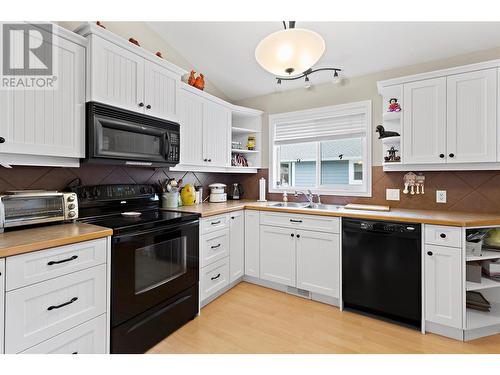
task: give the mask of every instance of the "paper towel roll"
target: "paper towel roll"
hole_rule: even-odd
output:
[[[265,202],[266,200],[266,180],[263,178],[262,177],[259,181],[259,197],[258,201],[261,202]]]

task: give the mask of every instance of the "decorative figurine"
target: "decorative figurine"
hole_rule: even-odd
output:
[[[162,53],[159,51],[158,50],[155,54],[156,56],[163,59]]]
[[[395,154],[398,152],[400,151],[394,148],[396,147],[392,146],[391,147],[388,151],[387,149],[388,156],[385,156],[384,159],[387,162],[399,162],[401,157]]]
[[[391,98],[389,101],[388,113],[389,112],[400,112],[401,110],[401,108],[398,102],[397,98]]]
[[[404,188],[403,193],[406,194],[411,193],[411,196],[415,194],[414,186],[415,188],[416,178],[417,176],[412,172],[408,172],[410,173],[405,174],[403,178],[404,184]],[[410,188],[411,190],[408,189]]]
[[[379,134],[379,138],[377,139],[381,139],[391,137],[400,136],[400,134],[396,132],[392,131],[385,131],[385,129],[382,125],[378,125],[376,128],[376,132],[380,133]]]
[[[139,42],[135,39],[132,37],[130,37],[128,41],[133,44],[134,44],[138,46],[140,46]]]
[[[105,29],[107,28],[99,21],[96,21],[96,25],[101,27]]]
[[[194,84],[196,79],[195,74],[196,72],[193,70],[191,70],[187,83],[192,86],[194,86]]]
[[[248,135],[247,145],[247,149],[250,150],[255,150],[256,144],[256,137],[252,135],[250,135],[249,137]]]
[[[204,75],[200,73],[198,77],[196,79],[193,86],[203,91],[205,86]]]

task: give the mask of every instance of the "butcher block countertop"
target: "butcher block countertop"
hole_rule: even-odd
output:
[[[59,224],[33,228],[16,230],[0,234],[0,258],[31,252],[64,245],[110,236],[114,232],[110,229],[85,223],[73,223],[69,224]]]
[[[182,212],[188,212],[199,213],[203,217],[207,217],[231,212],[243,209],[277,212],[284,212],[302,214],[369,219],[419,223],[464,227],[487,226],[500,225],[500,214],[484,214],[465,212],[444,211],[432,210],[422,210],[391,208],[389,212],[379,211],[357,210],[346,209],[341,207],[337,210],[325,210],[315,209],[272,207],[267,204],[274,202],[260,202],[249,200],[240,200],[238,201],[229,201],[222,203],[203,203],[199,205],[187,206],[180,207],[172,210]]]

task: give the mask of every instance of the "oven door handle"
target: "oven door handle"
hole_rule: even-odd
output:
[[[151,234],[163,234],[175,231],[175,230],[184,228],[188,229],[199,225],[199,221],[197,220],[187,222],[164,227],[160,229],[159,228],[148,230],[120,235],[114,236],[112,241],[121,241],[130,238],[140,237],[141,236]]]

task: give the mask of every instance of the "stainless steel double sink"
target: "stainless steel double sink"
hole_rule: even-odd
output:
[[[303,202],[304,203],[290,202],[268,202],[267,207],[286,208],[296,208],[305,209],[318,210],[337,211],[341,210],[344,206],[337,205],[333,205]]]

